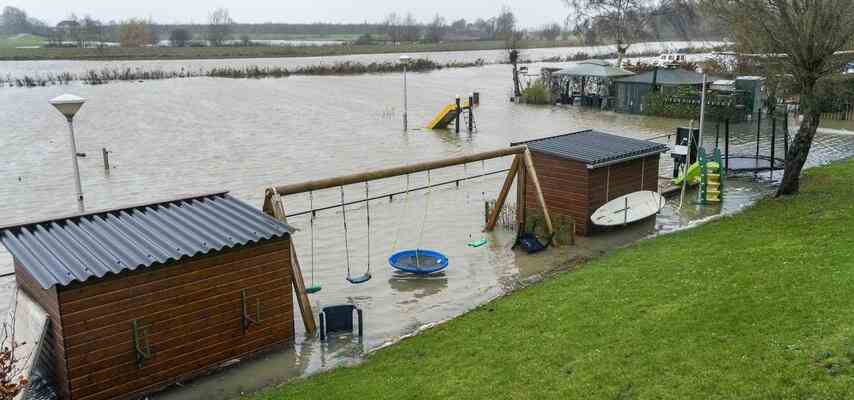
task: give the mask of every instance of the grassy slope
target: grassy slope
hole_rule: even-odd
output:
[[[45,39],[39,36],[29,35],[22,35],[24,36],[16,35],[0,35],[0,49],[10,49],[14,50],[17,46],[38,46],[43,45],[46,41]]]
[[[354,46],[311,46],[229,47],[185,48],[110,48],[98,49],[52,48],[26,49],[0,48],[0,60],[88,59],[95,60],[150,59],[207,59],[240,58],[293,57],[324,56],[355,54],[368,54],[412,52],[457,51],[503,49],[506,44],[502,41],[453,41],[436,44],[407,44],[399,46],[376,45]],[[577,45],[577,41],[521,41],[519,48],[539,48],[572,46]]]
[[[808,171],[801,196],[782,200],[766,200],[742,214],[687,231],[646,241],[595,261],[576,272],[564,274],[491,303],[424,334],[374,354],[363,366],[343,368],[261,393],[254,399],[345,398],[433,399],[442,398],[752,399],[805,398],[823,399],[848,398],[854,391],[854,172],[854,160]]]

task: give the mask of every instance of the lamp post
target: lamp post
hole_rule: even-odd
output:
[[[404,104],[403,119],[404,131],[408,131],[408,117],[407,115],[408,111],[407,78],[406,74],[407,70],[407,66],[412,57],[406,55],[402,55],[399,59],[403,66],[404,95]]]
[[[73,119],[75,115],[85,103],[86,99],[70,94],[64,94],[49,101],[56,109],[66,117],[68,124],[70,136],[70,144],[75,180],[76,193],[78,204],[78,208],[80,212],[84,212],[84,201],[78,163],[77,156],[76,142],[74,134]]]

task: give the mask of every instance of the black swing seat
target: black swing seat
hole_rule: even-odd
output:
[[[321,340],[326,340],[328,332],[352,332],[354,328],[354,322],[353,313],[355,310],[358,321],[358,335],[363,337],[363,314],[361,309],[354,305],[347,304],[337,305],[324,307],[319,315],[320,327],[320,336]]]
[[[359,284],[364,283],[369,281],[372,277],[371,273],[368,272],[363,275],[353,277],[349,276],[345,279],[352,284]]]
[[[512,248],[520,246],[529,254],[532,254],[540,252],[544,250],[551,245],[554,237],[554,232],[550,235],[544,244],[533,232],[536,227],[536,222],[530,232],[524,232],[517,236],[517,238]]]

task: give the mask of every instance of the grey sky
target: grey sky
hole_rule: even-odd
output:
[[[0,5],[12,5],[26,10],[30,15],[54,24],[73,12],[82,17],[87,14],[105,21],[137,17],[151,17],[157,22],[165,23],[184,22],[204,23],[209,10],[219,6],[228,8],[236,22],[349,22],[378,21],[392,11],[402,14],[410,12],[421,21],[431,19],[437,12],[449,20],[461,18],[472,19],[497,15],[502,4],[506,4],[514,11],[521,26],[527,28],[536,27],[549,22],[562,22],[567,13],[561,0],[509,0],[505,2],[490,0],[420,0],[261,0],[149,0],[143,1],[111,0],[8,0]]]

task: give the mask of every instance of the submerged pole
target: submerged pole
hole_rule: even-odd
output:
[[[456,133],[460,133],[460,120],[462,112],[461,107],[461,102],[460,97],[461,96],[457,95],[455,101],[456,108],[455,129]]]
[[[109,172],[110,171],[109,152],[106,148],[102,148],[102,153],[103,163],[105,171]]]
[[[729,151],[730,135],[730,122],[728,118],[725,122],[725,131],[724,135],[725,145],[725,152],[726,156],[725,161],[725,170],[728,174],[729,168],[729,161],[730,155]]]
[[[473,131],[474,119],[473,109],[474,107],[474,96],[472,95],[473,96],[469,96],[469,112],[468,117],[469,115],[468,124],[468,131],[471,132]]]
[[[758,159],[759,155],[760,134],[761,130],[762,113],[762,109],[761,106],[758,112],[757,122],[756,137],[756,143],[755,158]]]

